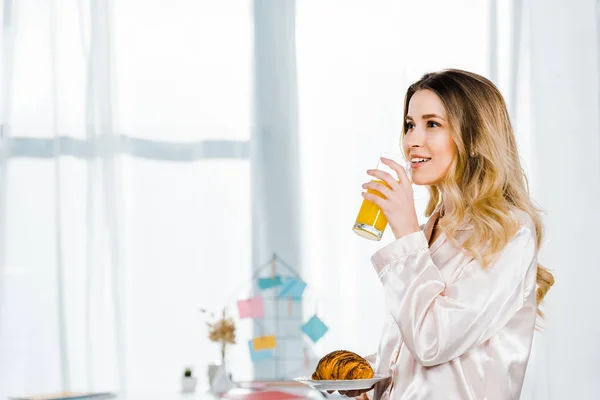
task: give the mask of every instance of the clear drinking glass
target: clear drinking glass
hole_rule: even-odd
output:
[[[382,210],[374,203],[366,199],[364,199],[358,213],[353,229],[353,231],[362,237],[370,240],[379,241],[382,237],[388,222]],[[406,160],[402,154],[382,152],[378,161],[376,169],[384,171],[389,173],[398,181],[397,173],[392,169],[381,161],[381,157],[387,158],[393,160],[404,167],[410,180],[411,180],[411,170],[410,163]],[[383,197],[380,193],[369,189],[367,192],[373,194]],[[371,177],[371,181],[381,182],[389,187],[384,181]]]

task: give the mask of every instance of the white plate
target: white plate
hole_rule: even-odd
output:
[[[313,380],[309,377],[302,377],[294,378],[294,381],[300,382],[309,386],[317,390],[348,390],[369,389],[376,383],[384,379],[389,378],[389,376],[386,376],[375,374],[373,378],[369,379],[341,380]]]

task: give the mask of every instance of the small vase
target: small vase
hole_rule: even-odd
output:
[[[197,383],[197,378],[195,377],[185,377],[185,376],[181,378],[182,393],[192,393],[195,391]]]
[[[227,392],[234,387],[234,385],[231,379],[231,374],[227,373],[226,364],[222,363],[223,364],[219,364],[210,383],[210,391],[215,394],[223,394]]]
[[[207,368],[208,382],[211,390],[213,386],[213,382],[218,370],[221,366],[221,363],[217,362],[213,362],[215,363],[210,363]]]

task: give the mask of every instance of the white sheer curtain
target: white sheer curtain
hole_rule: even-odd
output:
[[[368,260],[372,254],[392,239],[389,231],[379,244],[360,239],[350,230],[360,204],[360,185],[367,177],[364,170],[374,166],[379,151],[397,151],[401,125],[403,97],[407,87],[424,73],[450,67],[464,68],[492,78],[503,92],[512,116],[522,159],[529,177],[534,200],[547,211],[547,236],[539,261],[554,271],[557,282],[546,301],[546,330],[536,333],[532,357],[522,395],[523,399],[597,398],[599,382],[591,376],[600,353],[598,337],[600,322],[595,311],[600,303],[594,295],[598,280],[598,258],[593,249],[599,223],[596,202],[600,190],[598,9],[595,2],[549,1],[443,1],[401,2],[382,0],[365,2],[344,0],[326,2],[304,1],[297,4],[297,36],[303,220],[303,254],[306,273],[324,296],[324,317],[332,328],[319,344],[320,353],[344,347],[363,354],[375,352],[383,319],[383,299],[379,282]],[[419,189],[416,194],[420,221],[425,222],[423,215],[426,193]]]
[[[197,309],[204,306],[218,313],[235,289],[251,278],[250,176],[249,153],[252,56],[252,13],[250,1],[199,2],[190,0],[117,2],[64,0],[46,1],[3,1],[2,68],[0,219],[0,397],[65,389],[177,390],[185,366],[193,366],[203,385],[206,365],[220,356],[218,346],[208,341],[204,319]],[[237,379],[249,379],[251,370],[247,349],[243,344],[231,348],[231,371]],[[250,336],[251,325],[239,325],[240,336]]]
[[[600,27],[597,1],[570,2],[558,0],[546,1],[533,0],[528,3],[525,22],[529,24],[529,60],[531,112],[532,184],[533,193],[547,212],[547,239],[539,260],[554,271],[557,283],[548,296],[546,332],[537,335],[530,385],[524,393],[530,399],[598,398],[600,383],[594,373],[600,353],[600,314],[596,312],[600,302],[595,294],[597,283],[600,279],[600,259],[597,249],[597,228],[600,224],[600,213],[596,202],[600,195],[600,53],[598,35]]]

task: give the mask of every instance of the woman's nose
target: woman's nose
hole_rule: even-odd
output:
[[[424,137],[424,136],[421,132],[416,129],[414,129],[407,133],[404,140],[408,148],[409,147],[419,147],[423,145]]]

